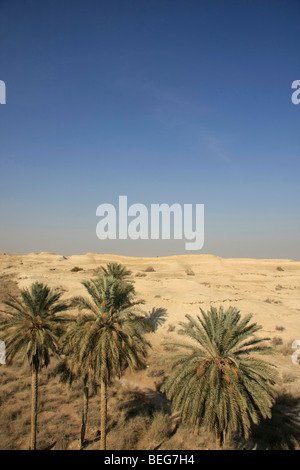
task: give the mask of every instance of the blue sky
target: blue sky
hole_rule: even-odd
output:
[[[140,241],[99,240],[96,236],[96,207],[103,202],[117,205],[119,195],[127,195],[129,204],[186,203],[205,205],[205,243],[201,252],[228,257],[288,258],[300,260],[299,176],[300,172],[300,107],[291,103],[291,83],[300,78],[299,46],[300,40],[300,1],[191,0],[83,1],[71,0],[44,2],[36,1],[0,0],[0,78],[7,86],[7,105],[0,105],[0,251],[11,252],[52,251],[63,254],[94,252],[142,256],[185,254],[184,241]]]

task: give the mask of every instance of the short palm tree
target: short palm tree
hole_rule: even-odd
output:
[[[76,323],[71,324],[67,332],[66,341],[72,349],[75,360],[84,370],[88,371],[95,380],[99,381],[101,389],[101,432],[100,447],[102,451],[106,449],[107,396],[107,387],[114,377],[120,377],[127,366],[132,370],[144,366],[149,343],[144,339],[145,323],[136,309],[136,304],[132,298],[132,290],[126,282],[117,280],[109,276],[104,276],[95,280],[83,282],[90,298],[78,297],[74,298],[72,304],[85,312],[81,312]]]
[[[107,276],[111,276],[119,280],[127,280],[129,276],[133,273],[131,271],[127,269],[124,265],[117,263],[108,263],[106,267],[102,267],[101,269],[103,274]]]
[[[254,323],[250,324],[251,314],[242,318],[240,314],[236,309],[231,307],[225,312],[222,307],[218,309],[212,307],[206,314],[201,308],[202,316],[195,319],[186,314],[189,323],[180,323],[181,327],[180,333],[187,336],[191,341],[187,344],[176,344],[176,346],[185,349],[182,353],[175,353],[170,360],[170,375],[162,386],[162,390],[172,402],[175,409],[181,413],[183,422],[189,423],[198,428],[202,425],[215,434],[217,445],[222,446],[227,435],[234,430],[248,438],[251,424],[259,422],[260,418],[270,417],[270,411],[276,396],[274,389],[277,375],[273,366],[257,357],[253,357],[253,353],[265,353],[271,349],[264,343],[264,339],[253,336],[261,327]]]
[[[37,411],[38,395],[38,375],[39,371],[43,366],[47,367],[50,361],[50,354],[58,355],[58,341],[63,328],[62,324],[67,319],[59,314],[65,311],[69,308],[67,303],[60,300],[62,293],[56,290],[52,290],[47,286],[41,283],[35,282],[27,289],[22,289],[20,293],[20,299],[10,296],[10,300],[3,302],[10,309],[6,311],[2,311],[1,324],[2,337],[6,345],[6,354],[8,361],[13,359],[16,355],[21,355],[22,359],[27,358],[31,367],[32,377],[32,397],[31,420],[31,432],[30,449],[35,450],[36,446]]]

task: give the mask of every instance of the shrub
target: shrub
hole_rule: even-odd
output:
[[[283,344],[282,338],[278,337],[274,337],[271,342],[274,347],[278,346]]]
[[[84,269],[77,266],[76,266],[74,267],[69,271],[74,272],[82,271]]]
[[[194,276],[195,274],[191,268],[189,267],[187,267],[185,271],[186,274],[190,276]]]
[[[118,425],[114,427],[108,435],[108,440],[110,450],[133,450],[137,449],[137,442],[145,433],[149,424],[149,420],[144,416],[138,416],[138,415],[126,421],[121,421]]]
[[[145,434],[143,439],[139,443],[141,448],[146,448],[144,449],[153,450],[157,446],[167,439],[170,435],[172,430],[172,424],[170,418],[164,412],[160,410],[161,411],[156,411],[153,415],[153,419],[151,424],[149,428]]]
[[[289,341],[285,343],[279,348],[279,349],[281,353],[285,356],[289,356],[293,353],[292,344],[293,341]]]
[[[146,268],[145,271],[146,272],[155,272],[155,269],[151,266],[150,266]]]
[[[171,323],[168,327],[168,332],[173,332],[175,330],[175,326],[172,324]]]

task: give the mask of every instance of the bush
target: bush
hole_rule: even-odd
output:
[[[293,340],[292,342],[291,340],[283,344],[282,345],[279,349],[281,353],[285,356],[289,356],[293,353],[292,344]]]
[[[175,326],[172,324],[171,323],[168,327],[168,332],[173,332],[175,330]]]
[[[272,298],[268,298],[264,300],[266,301],[264,302],[269,303],[278,304],[283,303],[279,300],[271,299]]]
[[[138,441],[146,432],[149,420],[143,416],[136,416],[131,419],[126,421],[121,421],[118,425],[114,427],[108,435],[108,445],[111,450],[136,450]]]
[[[74,267],[69,271],[74,272],[82,271],[84,269],[77,266],[76,266]]]
[[[169,416],[162,411],[156,411],[153,416],[152,422],[149,428],[145,434],[143,439],[140,442],[140,448],[144,448],[149,450],[153,450],[157,446],[167,439],[168,439],[172,431],[172,424]]]
[[[145,271],[146,272],[155,272],[155,269],[151,266],[150,266],[146,268]]]
[[[278,346],[283,344],[282,338],[278,337],[274,337],[271,342],[274,347]]]
[[[190,276],[194,276],[195,274],[191,268],[189,267],[187,267],[185,271],[186,274]]]

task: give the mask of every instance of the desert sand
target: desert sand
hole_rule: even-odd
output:
[[[47,284],[52,287],[59,287],[63,289],[65,299],[77,295],[85,295],[85,290],[80,282],[95,276],[98,268],[110,262],[117,262],[126,265],[132,272],[138,297],[145,300],[144,310],[149,311],[153,308],[163,308],[167,310],[166,322],[151,339],[154,351],[159,352],[161,340],[170,339],[170,325],[175,327],[174,338],[179,321],[185,321],[185,314],[197,315],[200,308],[207,310],[212,306],[235,306],[243,314],[253,314],[253,320],[262,326],[261,335],[276,338],[281,337],[283,344],[290,345],[295,340],[300,339],[300,262],[287,259],[225,259],[211,255],[188,255],[148,258],[140,258],[90,253],[83,255],[64,256],[48,252],[20,255],[0,255],[0,274],[9,276],[17,282],[20,288],[28,287],[32,282],[39,281]],[[291,349],[289,354],[275,356],[274,360],[283,372],[295,374],[300,378],[300,367],[292,363],[291,354],[295,351]],[[77,272],[70,271],[76,266],[83,269]],[[152,272],[144,272],[150,267],[154,268]]]

